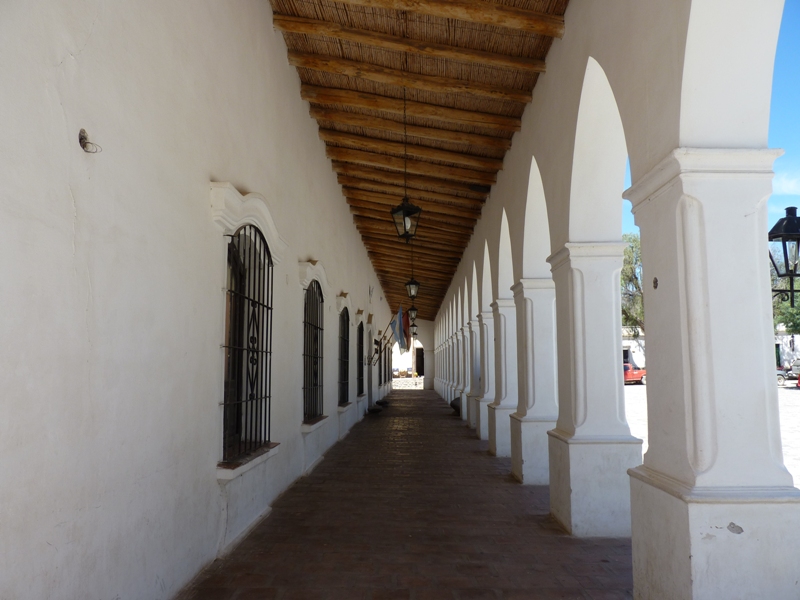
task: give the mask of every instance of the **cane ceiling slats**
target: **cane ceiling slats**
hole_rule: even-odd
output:
[[[434,320],[499,170],[540,73],[546,71],[545,58],[554,37],[563,37],[565,0],[273,0],[274,26],[283,32],[290,64],[295,66],[302,81],[301,98],[308,101],[344,195],[343,207],[348,206],[391,307],[410,305],[404,285],[411,275],[412,247],[398,238],[388,210],[401,202],[406,185],[409,198],[423,209],[417,236],[413,242],[414,277],[422,283],[416,303],[421,319]],[[406,97],[406,140],[403,123],[404,92]]]

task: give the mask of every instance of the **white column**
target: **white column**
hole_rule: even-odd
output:
[[[444,385],[444,400],[449,404],[453,397],[452,393],[453,385],[453,338],[449,336],[447,338],[445,354],[445,360],[447,363],[447,374]]]
[[[461,371],[459,395],[461,404],[461,416],[463,421],[468,422],[468,413],[467,398],[470,388],[469,340],[468,339],[468,326],[462,326],[460,329],[459,339],[460,345],[460,373]]]
[[[631,437],[624,410],[621,328],[620,275],[624,243],[593,243],[567,243],[564,248],[549,258],[557,293],[559,415],[556,428],[549,432],[550,490],[551,512],[568,531],[577,536],[630,536],[630,498],[626,470],[641,463],[641,440]]]
[[[495,399],[488,407],[489,427],[489,453],[496,456],[511,456],[510,416],[516,410],[518,401],[516,324],[516,310],[513,299],[498,298],[492,305],[495,322]]]
[[[478,438],[482,440],[488,440],[489,435],[488,414],[488,405],[493,402],[495,390],[495,369],[494,350],[495,346],[494,335],[494,315],[487,311],[479,313],[478,318],[480,326],[480,343],[481,379],[481,396],[477,398],[476,421],[476,433]]]
[[[518,401],[516,412],[511,417],[511,441],[512,475],[524,484],[549,485],[549,459],[547,431],[555,427],[558,415],[555,283],[549,279],[522,279],[513,288],[517,319]]]
[[[628,192],[641,232],[646,287],[649,447],[643,465],[631,470],[634,581],[637,598],[711,599],[716,598],[800,598],[800,496],[783,464],[776,385],[774,373],[774,346],[767,253],[767,198],[771,191],[772,164],[780,151],[676,149]]]
[[[478,400],[482,395],[481,391],[480,372],[480,325],[478,319],[476,318],[469,321],[468,326],[468,339],[469,343],[468,354],[468,359],[470,362],[470,386],[467,398],[468,416],[468,424],[470,428],[475,429],[477,425],[477,418]]]

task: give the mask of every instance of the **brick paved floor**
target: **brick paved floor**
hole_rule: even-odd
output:
[[[325,458],[310,475],[299,480],[274,503],[272,513],[226,559],[216,561],[178,598],[182,600],[311,599],[437,599],[608,599],[631,598],[631,560],[629,539],[575,539],[563,533],[548,515],[548,488],[518,485],[510,477],[510,460],[488,456],[486,442],[478,441],[434,391],[397,390],[387,397],[392,404],[379,415],[367,417],[326,454]]]

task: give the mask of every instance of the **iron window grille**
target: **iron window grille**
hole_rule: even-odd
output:
[[[349,324],[349,311],[345,307],[340,314],[339,323],[339,406],[346,405],[349,401]]]
[[[364,394],[364,332],[363,323],[359,323],[357,330],[357,394],[360,396]]]
[[[273,267],[270,251],[261,231],[253,225],[245,225],[237,230],[230,238],[227,248],[227,266],[223,419],[223,462],[232,462],[251,454],[270,442],[271,367]]]
[[[323,321],[324,299],[320,285],[315,279],[307,288],[305,294],[304,339],[303,353],[304,363],[304,382],[303,386],[304,408],[304,423],[312,422],[323,415]]]

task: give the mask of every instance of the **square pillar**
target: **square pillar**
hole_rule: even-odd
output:
[[[549,485],[549,459],[547,431],[555,427],[558,415],[555,283],[549,279],[522,279],[513,288],[517,319],[518,402],[516,410],[510,417],[511,439],[512,475],[523,484]]]
[[[642,599],[710,600],[720,598],[800,598],[800,495],[783,463],[773,359],[774,345],[767,248],[767,198],[771,192],[772,164],[781,151],[770,150],[677,148],[627,192],[641,233],[647,317],[649,447],[643,465],[631,470],[632,536],[635,597]]]
[[[493,402],[495,390],[495,369],[494,350],[495,346],[494,335],[494,318],[493,313],[486,311],[477,315],[480,326],[480,341],[481,381],[481,395],[476,398],[476,436],[482,440],[489,440],[488,405]]]
[[[482,395],[480,365],[480,325],[478,319],[476,318],[469,321],[468,328],[470,371],[470,391],[467,398],[468,416],[468,424],[471,429],[477,429],[478,400]]]
[[[556,288],[558,339],[558,376],[559,412],[556,428],[548,432],[549,458],[552,514],[569,532],[580,537],[630,535],[630,498],[626,470],[641,464],[641,440],[631,437],[624,410],[621,326],[620,281],[624,244],[620,242],[598,242],[594,243],[570,243],[549,258]]]
[[[516,410],[518,387],[517,381],[516,336],[516,310],[513,299],[499,298],[491,304],[495,323],[495,399],[488,407],[489,433],[489,453],[496,456],[511,456],[511,432],[510,416]]]

